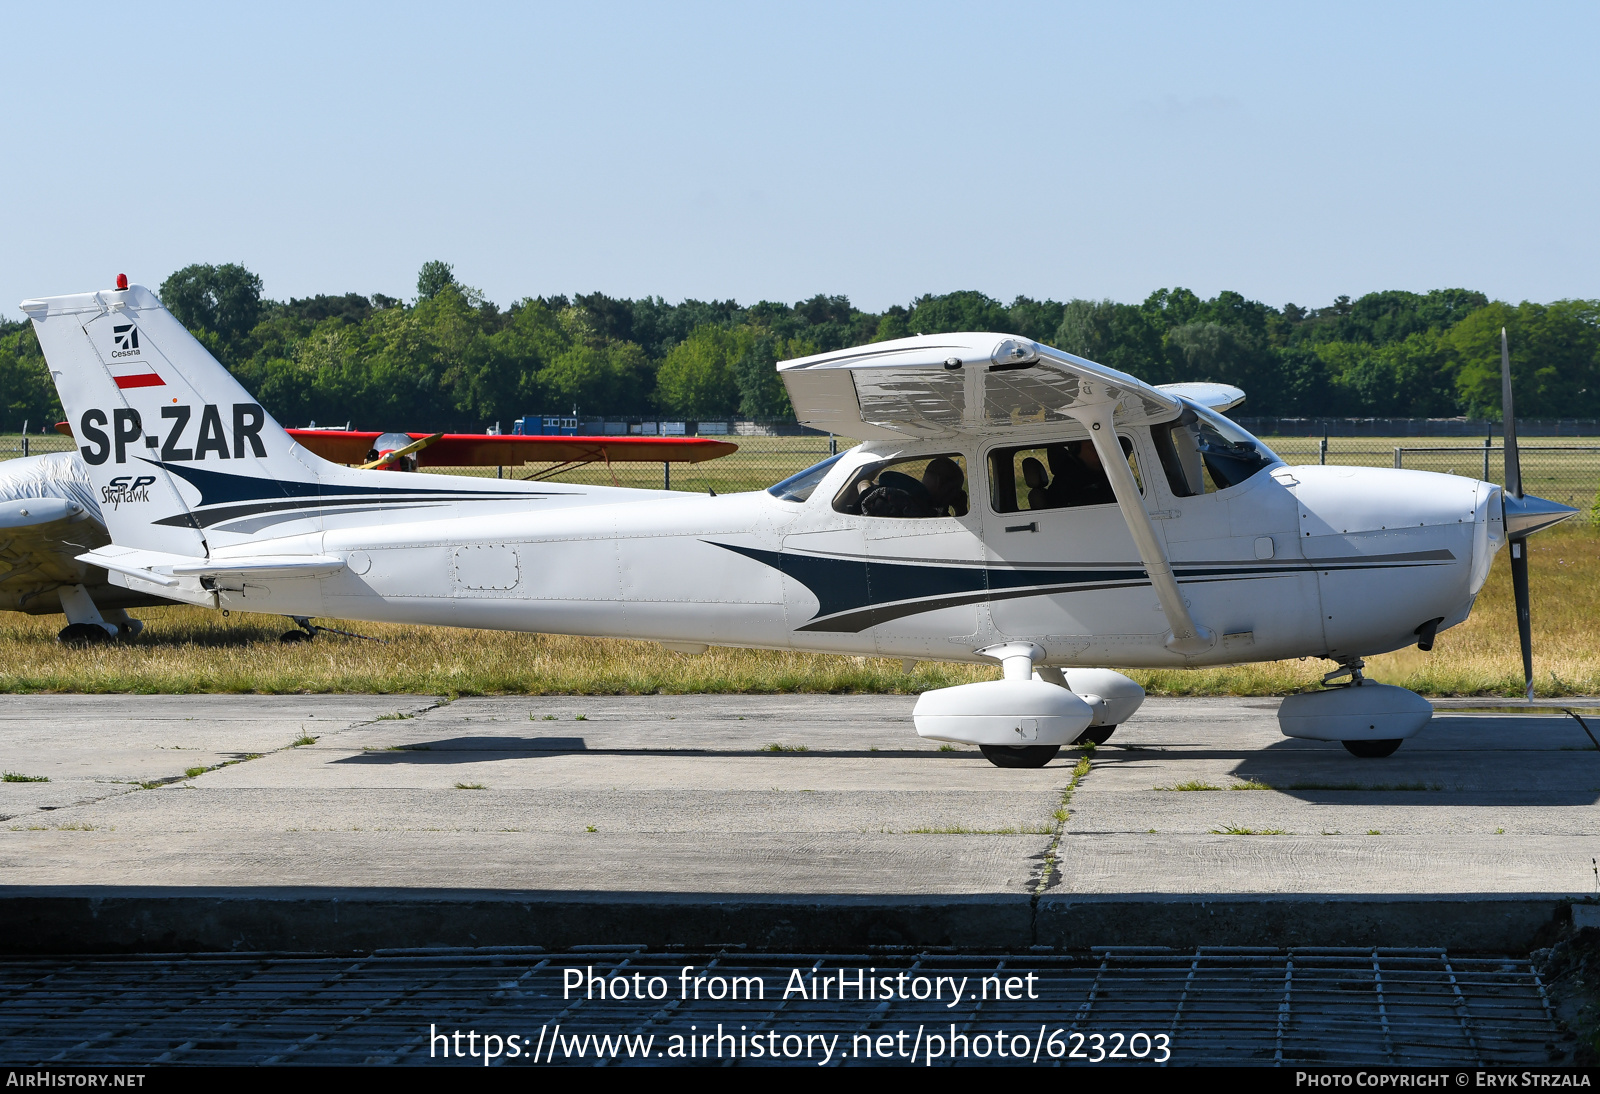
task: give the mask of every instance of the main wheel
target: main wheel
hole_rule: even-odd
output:
[[[58,634],[58,641],[63,644],[72,645],[94,645],[111,641],[111,636],[100,624],[86,623],[78,623],[65,626]]]
[[[980,745],[980,749],[985,757],[995,766],[1003,768],[1039,768],[1048,764],[1059,753],[1060,745],[1012,746]]]
[[[1402,739],[1381,739],[1371,740],[1342,741],[1343,746],[1354,756],[1364,758],[1382,758],[1392,755],[1402,744]]]
[[[1087,729],[1073,742],[1077,745],[1090,744],[1098,746],[1104,744],[1112,735],[1117,727],[1114,723],[1113,725],[1092,726]]]

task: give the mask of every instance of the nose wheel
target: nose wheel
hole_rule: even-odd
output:
[[[1355,756],[1361,758],[1382,758],[1392,755],[1402,744],[1402,739],[1380,739],[1378,740],[1347,740],[1342,742],[1345,749]]]

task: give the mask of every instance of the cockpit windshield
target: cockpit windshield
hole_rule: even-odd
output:
[[[779,499],[794,502],[803,502],[808,500],[814,490],[844,453],[840,453],[831,457],[781,481],[768,489],[768,492]]]
[[[1184,400],[1184,413],[1176,421],[1152,426],[1152,434],[1170,486],[1176,496],[1191,497],[1241,484],[1263,469],[1281,461],[1267,446],[1230,420],[1206,407]]]

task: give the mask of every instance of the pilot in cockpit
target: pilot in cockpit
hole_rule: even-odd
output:
[[[840,494],[834,507],[840,511],[879,517],[922,518],[944,516],[964,516],[968,511],[968,497],[965,488],[965,475],[956,459],[940,456],[928,461],[920,478],[899,470],[878,468],[870,470]]]

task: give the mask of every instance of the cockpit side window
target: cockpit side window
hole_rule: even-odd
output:
[[[1186,404],[1183,414],[1175,421],[1151,426],[1152,437],[1170,488],[1176,497],[1193,497],[1238,485],[1279,460],[1271,450],[1244,430],[1219,414],[1193,404]]]
[[[968,510],[966,463],[964,455],[950,454],[894,460],[865,465],[855,471],[834,500],[833,509],[845,514],[897,518],[918,518],[964,516]]]
[[[1092,441],[1086,440],[992,450],[989,456],[992,505],[997,513],[1008,513],[1117,503],[1115,495]],[[1142,494],[1144,487],[1131,439],[1119,436],[1120,445]]]

